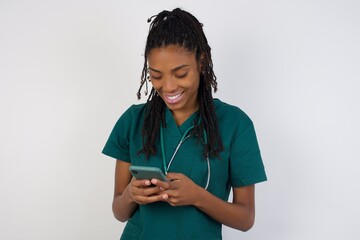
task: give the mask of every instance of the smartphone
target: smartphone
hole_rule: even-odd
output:
[[[129,170],[134,177],[138,180],[146,179],[150,180],[154,178],[163,181],[168,181],[163,173],[159,168],[155,167],[139,166],[135,166],[133,165],[129,167]]]

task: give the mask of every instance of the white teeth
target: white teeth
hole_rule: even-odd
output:
[[[178,99],[176,98],[180,97],[181,93],[178,94],[173,96],[167,96],[168,99],[173,100]]]

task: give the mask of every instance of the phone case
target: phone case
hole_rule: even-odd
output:
[[[148,179],[149,180],[154,178],[163,181],[167,181],[166,177],[160,169],[156,167],[137,166],[131,165],[133,166],[130,166],[129,170],[134,177],[138,180],[144,179]]]

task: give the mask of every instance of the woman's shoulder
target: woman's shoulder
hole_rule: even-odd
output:
[[[135,123],[138,124],[140,119],[143,119],[144,115],[145,104],[134,104],[129,107],[121,114],[116,123],[115,128],[120,128],[118,127],[125,128],[129,128],[129,127],[134,125]]]
[[[253,123],[249,116],[241,109],[237,106],[233,105],[223,102],[218,99],[214,99],[214,103],[215,111],[218,121],[218,125],[221,133],[224,138],[231,136],[234,138],[241,136],[246,130],[253,128]]]
[[[145,109],[145,104],[143,103],[139,104],[133,104],[125,110],[121,117],[134,117],[136,118],[143,114]]]
[[[224,121],[227,122],[242,121],[240,122],[246,123],[246,122],[250,123],[251,121],[250,117],[240,108],[237,106],[221,101],[220,99],[214,98],[213,101],[215,109],[215,112],[220,122]]]

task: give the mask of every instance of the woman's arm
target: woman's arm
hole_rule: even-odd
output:
[[[233,199],[232,203],[227,202],[215,196],[206,190],[192,182],[189,178],[182,174],[176,173],[170,173],[166,176],[173,181],[167,182],[163,182],[154,179],[150,182],[166,189],[162,194],[161,198],[172,206],[193,205],[217,221],[223,224],[236,229],[244,231],[248,230],[253,226],[255,217],[255,212],[254,193],[255,189],[254,185],[236,188],[233,188]]]
[[[117,160],[115,170],[115,183],[114,196],[113,201],[112,208],[115,218],[122,222],[126,221],[130,218],[137,207],[138,204],[131,199],[128,193],[128,187],[132,177],[128,169],[129,169],[130,163],[119,160]]]
[[[255,210],[254,195],[255,185],[245,186],[246,187],[233,188],[233,199],[232,203],[226,202],[218,198],[202,188],[199,199],[195,204],[195,206],[217,221],[230,227],[243,231],[249,230],[253,226],[255,218]]]

